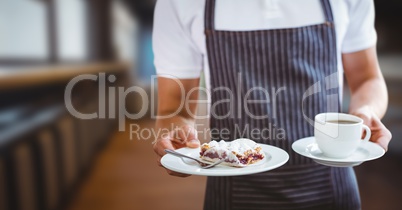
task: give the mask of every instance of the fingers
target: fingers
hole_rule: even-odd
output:
[[[173,176],[182,177],[187,177],[192,175],[186,174],[175,172],[165,168],[165,169],[169,175]],[[162,165],[160,160],[161,160],[160,156],[157,160],[157,163],[159,166],[164,168],[163,165]]]
[[[180,128],[179,134],[178,132],[180,138],[184,138],[185,140],[186,146],[192,148],[196,148],[200,146],[200,142],[198,139],[198,134],[195,128],[191,126],[183,126],[181,130]]]
[[[157,163],[160,167],[164,167],[163,166],[161,163],[161,158],[167,153],[163,150],[167,149],[171,149],[174,150],[180,147],[175,147],[174,144],[171,139],[171,135],[166,135],[164,136],[158,140],[156,142],[153,146],[153,149],[158,156],[157,159]],[[179,173],[166,169],[167,173],[170,175],[180,177],[186,177],[190,176],[189,174],[185,174]],[[185,145],[183,144],[182,144],[183,146]]]
[[[389,138],[385,136],[382,136],[384,137],[379,137],[381,138],[377,139],[376,143],[379,145],[386,151],[388,150],[388,145],[390,141],[390,138]]]
[[[200,146],[200,142],[198,139],[198,135],[196,130],[194,127],[187,125],[177,129],[172,132],[170,138],[172,139],[171,140],[180,145],[186,146],[192,148],[196,148]]]
[[[368,126],[369,127],[373,126],[372,125],[372,116],[370,114],[366,113],[354,113],[354,115],[362,119],[364,124]]]
[[[363,124],[367,125],[370,129],[371,130],[372,130],[371,121],[372,121],[371,116],[364,112],[360,112],[358,113],[354,113],[352,114],[362,119],[363,120]],[[366,135],[366,131],[364,130],[363,130],[361,138],[364,139]]]
[[[161,157],[166,154],[164,150],[166,149],[170,149],[175,150],[175,148],[173,146],[172,142],[171,142],[169,137],[167,136],[165,136],[158,140],[157,141],[153,146],[153,148],[156,154],[160,157]]]
[[[390,131],[384,127],[384,129],[378,130],[372,137],[371,141],[375,142],[376,143],[385,149],[385,151],[387,151],[389,143],[392,138],[392,135]]]
[[[370,128],[371,132],[371,136],[370,141],[374,142],[378,144],[386,150],[387,150],[390,139],[391,140],[392,136],[390,132],[381,121],[371,110],[366,107],[364,107],[351,114],[353,114],[359,117],[363,120],[365,125],[366,125]],[[365,131],[364,133],[363,131],[362,139],[366,135]]]
[[[357,115],[360,117],[365,121],[365,124],[369,126],[371,131],[371,136],[370,141],[374,142],[379,145],[387,151],[389,142],[392,138],[392,134],[391,133],[376,115],[369,117],[365,115]],[[367,120],[369,121],[367,124]]]
[[[386,128],[384,124],[381,123],[381,121],[379,121],[372,124],[377,124],[373,130],[372,129],[373,134],[371,140],[372,141],[378,144],[386,150],[384,151],[387,151],[389,142],[392,138],[392,135],[390,131]]]

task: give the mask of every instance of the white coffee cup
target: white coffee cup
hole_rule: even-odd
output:
[[[353,154],[358,147],[361,143],[369,141],[371,134],[370,128],[363,124],[363,120],[360,118],[353,115],[346,114],[340,113],[322,113],[315,116],[314,131],[316,142],[320,150],[323,152],[325,156],[333,158],[345,158]],[[363,128],[366,132],[365,138],[361,140]]]

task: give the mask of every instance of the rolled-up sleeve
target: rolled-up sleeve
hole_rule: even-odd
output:
[[[353,0],[349,2],[349,22],[345,36],[343,40],[342,47],[342,53],[349,53],[358,51],[366,49],[376,45],[377,40],[377,36],[376,31],[374,26],[375,16],[374,4],[373,0]]]
[[[191,37],[191,27],[184,25],[180,14],[174,0],[158,0],[155,9],[153,32],[153,50],[155,58],[154,62],[158,76],[167,77],[173,77],[181,79],[187,79],[200,77],[203,61],[202,53],[197,48]]]

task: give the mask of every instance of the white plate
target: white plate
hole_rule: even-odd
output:
[[[264,152],[266,157],[262,160],[254,164],[245,167],[239,168],[223,165],[218,165],[213,168],[209,169],[204,169],[200,168],[198,164],[194,161],[185,158],[181,158],[168,154],[164,155],[161,160],[161,164],[166,168],[170,170],[182,173],[195,175],[208,176],[233,176],[253,174],[268,171],[280,167],[288,161],[289,157],[288,153],[281,149],[277,147],[272,146],[263,144],[259,144]],[[199,159],[200,148],[193,149],[187,148],[182,148],[175,151],[186,155],[194,157]]]
[[[331,158],[324,155],[320,150],[317,145],[314,137],[308,137],[295,141],[292,145],[292,149],[297,153],[301,155],[306,157],[311,158],[316,162],[323,165],[335,167],[345,167],[356,166],[366,161],[373,160],[379,158],[384,155],[385,151],[383,148],[376,144],[371,142],[363,142],[352,155],[346,158],[336,159],[338,158]]]

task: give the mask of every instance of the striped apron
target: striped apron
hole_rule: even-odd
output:
[[[308,119],[313,119],[317,113],[332,111],[339,111],[340,106],[335,29],[329,0],[321,0],[326,22],[322,24],[293,28],[251,31],[227,31],[215,30],[214,25],[215,0],[206,0],[205,17],[205,30],[210,71],[211,101],[211,130],[222,131],[211,137],[216,140],[223,139],[228,140],[243,137],[252,139],[257,142],[280,147],[289,153],[290,158],[287,164],[272,171],[252,175],[232,177],[208,177],[204,209],[209,210],[244,209],[250,210],[255,209],[360,209],[360,200],[355,175],[352,168],[333,168],[320,165],[293,152],[290,146],[295,140],[314,135],[314,130]]]

